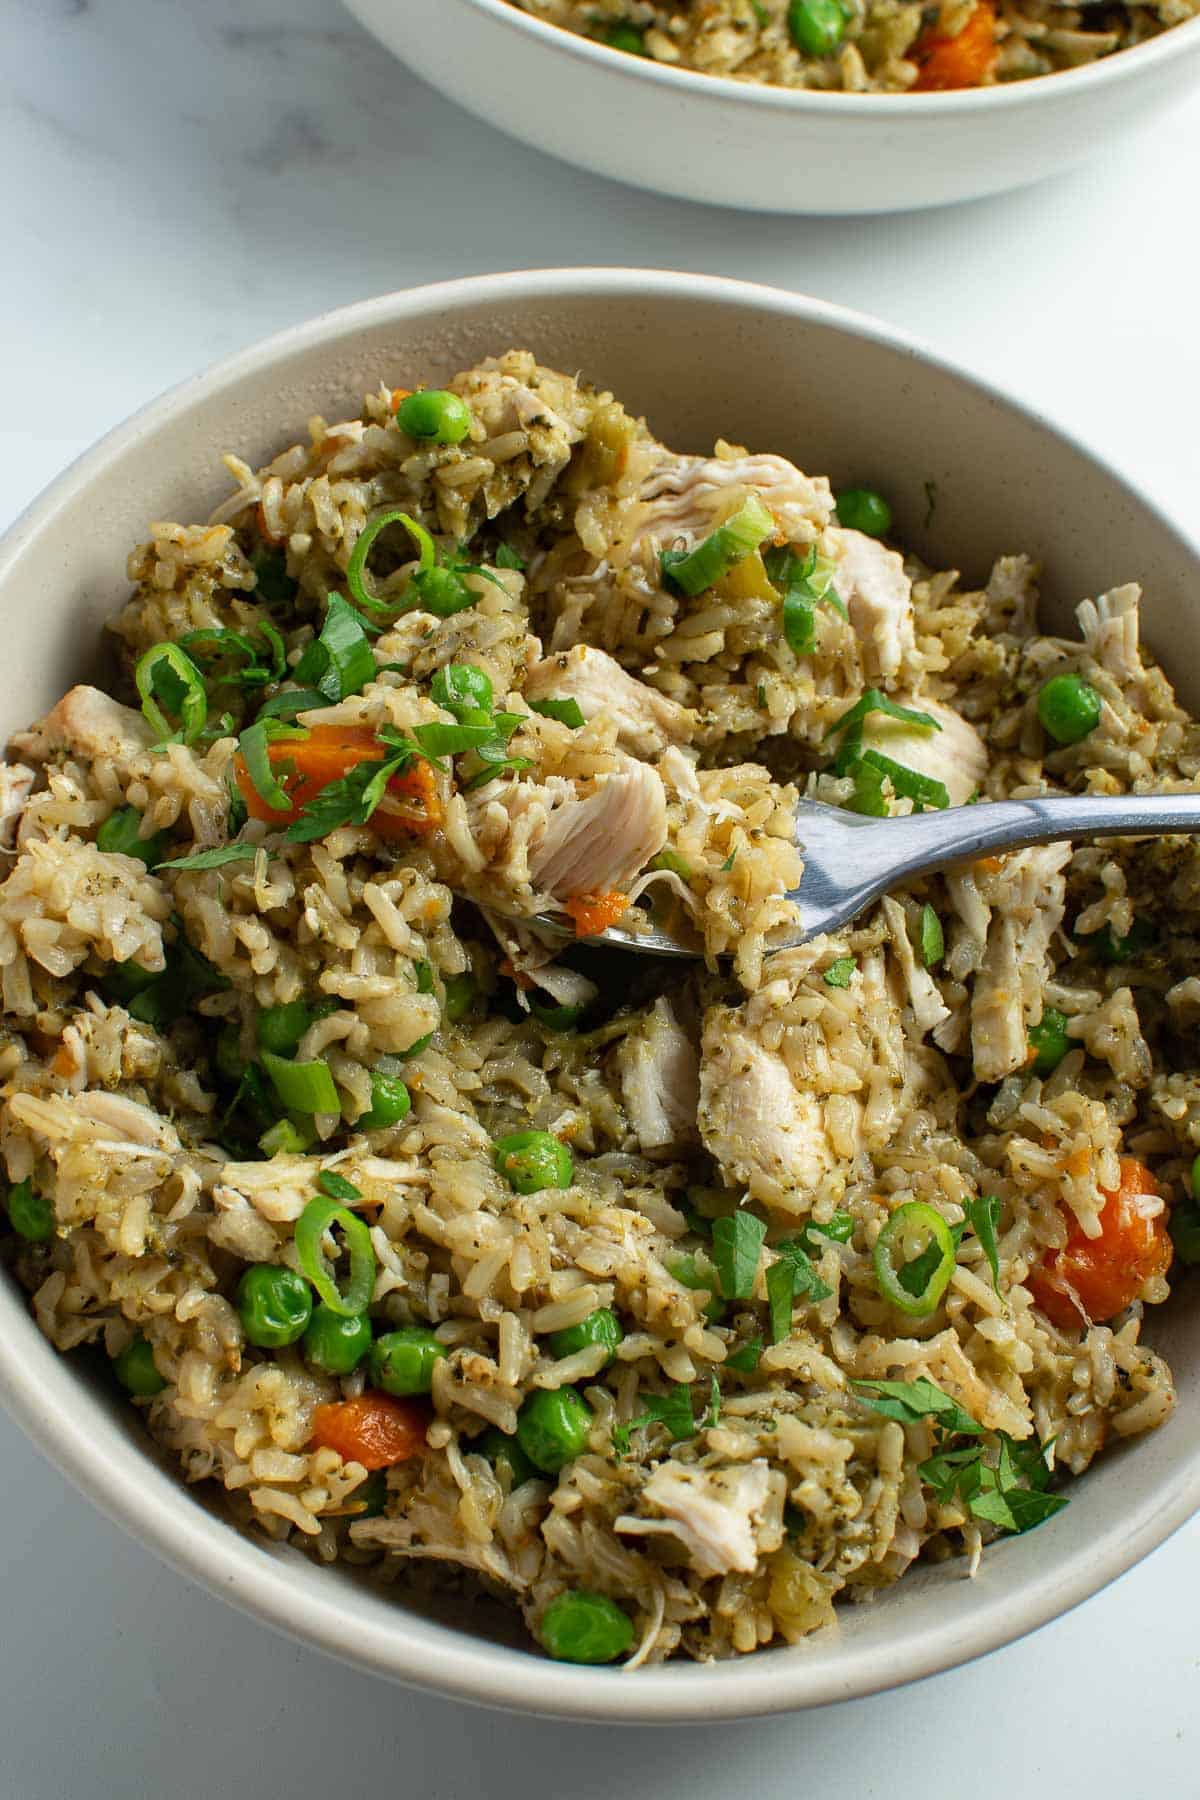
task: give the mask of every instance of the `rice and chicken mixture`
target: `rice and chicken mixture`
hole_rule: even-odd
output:
[[[1199,0],[1081,0],[842,0],[513,0],[514,4],[543,21],[664,65],[769,86],[867,93],[898,93],[963,89],[1040,76],[1084,65],[1147,40],[1198,15]]]
[[[890,547],[883,496],[841,493],[771,451],[675,454],[611,396],[513,350],[434,390],[382,390],[257,471],[229,455],[235,491],[207,525],[155,524],[128,561],[133,593],[112,624],[113,691],[79,685],[11,744],[2,772],[0,1139],[9,1179],[7,1257],[47,1338],[119,1382],[187,1481],[217,1484],[241,1525],[395,1580],[451,1583],[510,1601],[549,1654],[578,1661],[707,1659],[803,1639],[925,1558],[967,1554],[1064,1506],[1060,1479],[1170,1416],[1170,1369],[1141,1339],[1145,1307],[1165,1301],[1172,1250],[1192,1261],[1200,1226],[1186,1183],[1200,1139],[1200,856],[1190,840],[1029,849],[930,878],[885,899],[845,930],[795,945],[798,794],[881,814],[1039,793],[1195,788],[1200,734],[1139,644],[1136,586],[1084,600],[1070,640],[1039,632],[1035,565],[1008,554],[977,590]],[[654,915],[705,952],[681,964],[587,946],[588,933]]]

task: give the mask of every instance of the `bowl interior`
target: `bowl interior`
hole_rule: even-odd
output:
[[[516,345],[611,388],[673,446],[707,450],[718,435],[784,454],[840,484],[875,484],[893,498],[897,535],[931,561],[982,579],[996,554],[1026,549],[1042,564],[1047,621],[1066,630],[1080,599],[1129,579],[1146,584],[1146,634],[1193,705],[1200,697],[1200,561],[1194,548],[1118,477],[1050,427],[872,324],[812,302],[730,283],[664,275],[588,272],[487,278],[367,303],[284,335],[178,390],[121,429],[63,477],[0,544],[0,593],[9,647],[0,676],[0,724],[6,733],[28,722],[97,666],[100,625],[126,595],[125,555],[154,519],[199,520],[229,489],[218,457],[231,449],[258,463],[302,433],[310,416],[346,417],[371,386],[438,382],[485,356]],[[1187,1317],[1188,1293],[1152,1320],[1149,1339],[1173,1361],[1184,1403],[1161,1432],[1105,1459],[1074,1489],[1071,1506],[1032,1535],[993,1546],[972,1583],[959,1563],[919,1570],[872,1605],[844,1610],[839,1628],[802,1646],[716,1667],[670,1666],[629,1677],[536,1662],[500,1615],[466,1614],[454,1598],[419,1602],[238,1535],[152,1456],[134,1421],[79,1360],[60,1359],[39,1336],[20,1296],[0,1286],[0,1386],[15,1414],[75,1481],[137,1535],[221,1593],[289,1631],[379,1671],[483,1701],[578,1716],[673,1719],[741,1714],[852,1696],[930,1672],[1007,1641],[1084,1597],[1156,1545],[1200,1500],[1200,1410],[1186,1402],[1200,1391],[1200,1333]]]

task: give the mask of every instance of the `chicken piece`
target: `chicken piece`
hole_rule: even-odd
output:
[[[605,652],[583,644],[543,659],[530,670],[524,690],[526,700],[575,699],[587,720],[602,713],[616,724],[620,746],[640,757],[658,757],[669,745],[689,742],[698,725],[697,714],[651,689],[626,671]]]
[[[1050,944],[1063,919],[1065,899],[1064,869],[1073,853],[1070,844],[1053,844],[1028,849],[1007,856],[999,870],[976,878],[981,897],[990,908],[985,954],[973,984],[971,999],[971,1046],[975,1078],[990,1083],[1026,1066],[1030,1056],[1027,1029],[1040,1019],[1043,990],[1051,972]]]
[[[639,1024],[624,1039],[616,1056],[626,1114],[642,1151],[651,1155],[692,1145],[698,1141],[699,1069],[697,1049],[680,1025],[668,1000],[662,996]]]
[[[834,590],[847,608],[850,623],[859,639],[865,674],[869,683],[890,684],[896,680],[905,661],[915,649],[911,586],[900,555],[862,532],[834,526],[825,534],[837,560],[833,581]]]
[[[641,1491],[641,1498],[667,1516],[660,1519],[625,1514],[615,1521],[615,1531],[646,1536],[658,1534],[674,1535],[682,1542],[694,1572],[703,1579],[736,1571],[753,1572],[758,1562],[758,1527],[770,1498],[774,1478],[766,1459],[757,1458],[748,1464],[712,1469],[700,1469],[669,1459],[659,1464]],[[785,1478],[776,1474],[773,1485],[781,1486]]]
[[[745,493],[754,492],[768,506],[786,540],[802,544],[812,543],[832,515],[833,499],[825,477],[809,477],[781,456],[765,453],[706,458],[663,452],[643,482],[638,496],[644,508],[631,545],[635,553],[650,536],[660,547],[683,535],[698,540],[710,533]]]
[[[720,1165],[727,1184],[747,1187],[751,1196],[791,1212],[803,1210],[795,1201],[815,1189],[838,1160],[826,1132],[820,1098],[796,1087],[785,1062],[737,1026],[738,1014],[715,1007],[706,1019],[700,1077],[699,1127],[704,1144]]]
[[[590,792],[559,796],[530,855],[530,871],[535,884],[561,900],[577,894],[625,891],[648,861],[664,847],[667,835],[666,803],[662,780],[653,768],[622,755],[618,769],[599,777]]]
[[[56,749],[65,749],[88,760],[109,760],[127,763],[154,743],[154,732],[140,713],[121,704],[100,689],[78,684],[36,725],[27,732],[16,735],[12,741],[15,748],[41,762]]]
[[[17,828],[30,792],[36,779],[35,771],[22,763],[0,763],[0,849],[11,850],[15,848]]]
[[[977,792],[988,770],[988,750],[974,727],[949,707],[924,697],[895,696],[899,704],[929,714],[938,723],[938,731],[897,720],[882,712],[870,713],[864,722],[862,743],[910,769],[945,784],[951,807],[963,805]]]
[[[917,964],[909,934],[904,910],[898,901],[889,896],[883,899],[882,907],[891,935],[892,947],[904,984],[914,1023],[921,1034],[932,1031],[950,1016],[950,1010],[945,1004],[935,981],[927,969]]]

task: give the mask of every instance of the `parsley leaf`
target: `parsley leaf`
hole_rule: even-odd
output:
[[[757,1337],[741,1345],[726,1357],[724,1366],[740,1373],[751,1373],[757,1369],[763,1349],[763,1341],[761,1337]]]
[[[506,543],[501,543],[496,550],[493,560],[495,568],[512,571],[523,572],[526,566],[524,561],[514,549]]]
[[[695,1435],[697,1427],[693,1411],[690,1387],[682,1382],[672,1387],[666,1395],[651,1395],[643,1396],[645,1410],[623,1425],[615,1426],[612,1433],[613,1446],[620,1456],[628,1453],[632,1432],[652,1423],[664,1424],[674,1441],[682,1441]]]
[[[996,1292],[1000,1294],[1000,1280],[997,1235],[997,1228],[1002,1206],[1000,1198],[995,1195],[982,1195],[964,1203],[964,1210],[969,1224],[982,1245],[991,1270],[993,1286]]]
[[[712,1259],[717,1269],[723,1297],[728,1300],[752,1298],[761,1250],[766,1232],[765,1223],[750,1212],[740,1212],[714,1221],[712,1233]]]
[[[769,1309],[771,1341],[778,1344],[790,1334],[794,1293],[794,1274],[791,1264],[784,1258],[771,1265],[765,1276]]]
[[[799,1239],[783,1241],[774,1247],[779,1257],[787,1261],[793,1272],[795,1294],[808,1302],[815,1303],[828,1298],[833,1291],[816,1273],[807,1250]]]
[[[196,871],[214,869],[239,861],[253,860],[257,852],[258,845],[247,843],[228,844],[184,857],[155,864],[156,870],[169,869],[180,871]]]
[[[947,1432],[978,1436],[982,1434],[982,1427],[960,1405],[928,1378],[922,1377],[912,1382],[877,1380],[852,1382],[853,1391],[870,1409],[903,1424],[913,1423],[932,1417]]]
[[[361,614],[338,593],[332,591],[327,598],[327,608],[320,635],[307,646],[293,672],[298,683],[312,685],[332,703],[359,693],[375,677],[376,667]]]
[[[287,829],[286,837],[289,842],[311,842],[325,837],[342,825],[366,823],[382,796],[388,779],[411,759],[406,756],[397,756],[388,761],[363,762],[356,765],[342,778],[325,786],[303,809],[300,815]]]

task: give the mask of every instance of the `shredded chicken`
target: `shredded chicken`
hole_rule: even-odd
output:
[[[897,703],[932,716],[940,729],[910,724],[880,712],[870,714],[864,722],[862,743],[916,772],[944,783],[951,806],[965,805],[978,790],[986,774],[988,763],[987,750],[974,727],[948,706],[929,699],[897,695]]]
[[[681,1027],[667,998],[660,998],[639,1025],[626,1035],[617,1053],[622,1096],[629,1121],[641,1149],[649,1155],[693,1144],[698,1138],[699,1068],[695,1045]]]
[[[620,768],[599,778],[590,792],[563,796],[553,807],[531,855],[530,866],[534,883],[561,899],[572,895],[626,890],[648,861],[663,848],[667,835],[666,804],[662,781],[653,768],[622,756]]]
[[[1070,844],[1053,844],[1025,850],[1008,856],[998,871],[976,878],[982,897],[991,909],[985,953],[973,985],[971,1001],[971,1042],[975,1076],[983,1082],[998,1081],[1029,1061],[1028,1026],[1039,1019],[1042,992],[1051,972],[1050,944],[1063,919],[1065,892],[1064,869],[1072,854]]]
[[[140,713],[119,703],[100,689],[78,684],[30,731],[18,735],[11,741],[16,748],[37,760],[43,760],[57,749],[66,749],[89,760],[108,759],[126,762],[151,746],[155,735]]]
[[[641,757],[658,757],[669,745],[689,742],[698,723],[696,714],[645,685],[623,669],[609,654],[585,644],[548,656],[530,670],[523,690],[528,701],[550,699],[576,699],[586,720],[604,714],[617,725],[619,745]]]
[[[869,682],[891,685],[896,679],[906,658],[913,652],[915,645],[910,583],[899,554],[861,532],[834,526],[826,533],[826,542],[831,542],[837,559],[833,588],[846,607],[851,625],[860,641],[864,670]]]
[[[832,496],[825,477],[809,477],[784,458],[771,454],[734,454],[704,458],[663,452],[643,483],[639,496],[644,508],[631,545],[635,552],[649,536],[660,546],[678,537],[701,538],[714,528],[740,490],[756,493],[772,511],[781,532],[791,543],[810,544],[832,513]]]
[[[0,763],[0,849],[9,850],[15,849],[17,828],[27,800],[36,779],[35,771],[22,763]]]
[[[892,897],[884,897],[882,907],[890,930],[893,950],[905,985],[908,1003],[917,1029],[922,1034],[933,1030],[950,1016],[950,1009],[946,1006],[936,983],[927,969],[917,964],[907,927],[905,912],[901,904]]]
[[[735,1014],[716,1007],[706,1020],[701,1067],[699,1121],[702,1138],[731,1186],[747,1186],[750,1196],[794,1211],[796,1198],[811,1191],[838,1161],[824,1126],[820,1100],[814,1094],[797,1090],[785,1061],[735,1025]]]
[[[625,1514],[614,1521],[617,1532],[642,1535],[667,1534],[681,1539],[695,1572],[703,1579],[736,1571],[752,1572],[758,1563],[757,1527],[771,1494],[771,1471],[766,1459],[758,1458],[746,1465],[712,1469],[698,1469],[669,1459],[657,1465],[640,1496],[666,1516],[660,1519]]]

